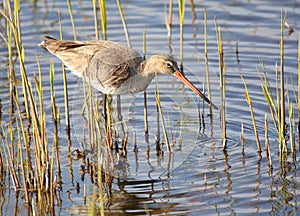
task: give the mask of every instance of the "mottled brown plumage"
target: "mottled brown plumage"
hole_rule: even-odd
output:
[[[164,73],[173,75],[185,84],[189,86],[193,91],[216,109],[218,108],[203,94],[182,74],[178,68],[177,63],[172,56],[164,54],[158,55],[154,55],[144,61],[141,55],[132,49],[120,43],[109,41],[94,40],[86,41],[81,41],[59,40],[45,35],[45,39],[39,46],[45,49],[57,57],[76,75],[83,78],[92,84],[92,86],[105,94],[122,94],[139,92],[146,89],[156,74]]]

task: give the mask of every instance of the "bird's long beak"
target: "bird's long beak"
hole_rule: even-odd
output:
[[[186,85],[191,89],[198,95],[206,102],[211,105],[214,109],[218,110],[217,106],[214,105],[207,97],[192,84],[179,70],[178,70],[174,72],[173,75],[182,82]]]

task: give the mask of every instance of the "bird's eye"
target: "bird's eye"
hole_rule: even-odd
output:
[[[166,62],[167,67],[171,68],[172,66],[173,68],[172,63],[168,62],[167,64]]]

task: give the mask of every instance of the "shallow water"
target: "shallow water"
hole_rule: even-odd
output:
[[[207,8],[208,30],[208,46],[212,95],[212,100],[216,105],[220,105],[218,73],[218,55],[215,34],[214,16],[222,29],[227,76],[226,107],[228,150],[223,153],[218,111],[214,111],[213,127],[210,125],[207,106],[205,104],[205,127],[199,125],[199,99],[188,89],[171,77],[163,75],[159,77],[159,86],[162,108],[167,126],[171,127],[175,143],[169,156],[165,145],[163,158],[156,155],[156,139],[164,140],[163,132],[157,138],[157,128],[155,96],[155,79],[148,89],[149,140],[144,137],[143,103],[143,93],[122,96],[122,112],[128,128],[127,158],[117,158],[114,171],[109,170],[114,177],[111,187],[111,197],[105,202],[107,215],[127,214],[138,215],[153,214],[195,215],[204,214],[210,215],[255,214],[298,215],[299,189],[299,156],[295,162],[289,160],[285,165],[285,170],[281,167],[278,158],[277,134],[261,89],[258,71],[262,72],[260,61],[263,61],[271,84],[275,89],[275,64],[280,62],[279,53],[281,5],[287,13],[287,22],[296,30],[291,35],[285,29],[285,69],[288,82],[289,94],[293,95],[293,84],[297,85],[297,44],[300,9],[298,1],[218,1],[186,1],[184,33],[184,73],[197,86],[202,89],[205,72],[205,64],[203,54],[203,9]],[[57,11],[61,11],[64,39],[73,39],[73,33],[66,2],[53,1],[22,1],[21,8],[22,37],[26,56],[26,68],[30,82],[34,83],[33,76],[38,72],[36,58],[38,57],[43,72],[44,94],[48,125],[48,136],[53,139],[53,131],[50,100],[49,69],[50,58],[55,62],[55,85],[56,99],[61,111],[61,124],[59,134],[59,143],[61,148],[62,188],[55,210],[58,215],[84,215],[89,211],[90,206],[84,197],[89,199],[92,193],[91,180],[87,175],[82,179],[79,160],[70,161],[64,122],[64,106],[63,85],[60,61],[37,46],[46,34],[59,38],[59,29]],[[165,24],[165,5],[169,1],[123,1],[122,6],[131,40],[132,47],[142,54],[144,27],[147,32],[147,55],[170,52]],[[70,97],[72,150],[79,149],[89,144],[85,139],[86,123],[81,114],[84,101],[82,81],[68,73],[68,88]],[[246,79],[253,105],[262,146],[264,142],[264,114],[269,113],[269,133],[273,170],[269,166],[263,149],[262,159],[258,156],[256,143],[248,105],[245,99],[245,92],[240,73]],[[94,39],[93,9],[90,1],[71,1],[78,40]],[[27,213],[22,196],[16,196],[8,176],[0,186],[1,196],[0,214],[6,215],[11,212],[22,215]],[[9,83],[7,79],[7,54],[5,41],[0,42],[0,97],[2,105],[2,122],[9,122]],[[107,1],[108,40],[120,41],[126,44],[123,27],[115,1]],[[174,2],[172,37],[173,53],[179,59],[179,20],[177,2]],[[245,153],[242,154],[240,139],[241,121],[244,125],[245,135]],[[296,113],[295,98],[290,96]],[[138,144],[138,152],[134,153],[134,143]],[[1,17],[1,33],[4,28],[4,21]],[[240,53],[236,56],[236,42]],[[101,159],[91,153],[96,161]]]

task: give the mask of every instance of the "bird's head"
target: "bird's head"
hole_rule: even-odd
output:
[[[169,74],[174,76],[179,80],[186,85],[198,95],[205,101],[209,104],[212,105],[213,108],[217,109],[217,107],[200,91],[185,77],[178,67],[176,60],[170,55],[164,54],[160,54],[162,55],[155,55],[150,57],[147,61],[152,70],[149,71],[151,71],[160,74]]]

